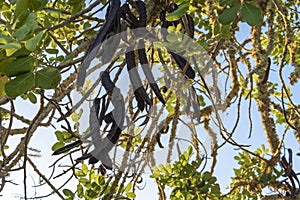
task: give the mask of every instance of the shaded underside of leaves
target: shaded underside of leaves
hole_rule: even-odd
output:
[[[241,19],[246,22],[251,26],[256,26],[261,24],[263,20],[261,13],[261,12],[260,8],[257,7],[247,3],[245,3],[242,5],[241,12]]]
[[[240,4],[238,4],[234,6],[233,7],[224,9],[222,13],[219,16],[219,21],[224,25],[230,24],[237,16],[238,11],[240,8]]]
[[[34,76],[32,72],[30,72],[26,73],[26,74],[18,76],[14,79],[5,84],[5,91],[8,96],[14,98],[24,93],[34,86]]]
[[[60,82],[61,78],[60,72],[56,69],[52,68],[44,68],[36,73],[36,87],[38,87],[44,89],[55,89]]]
[[[181,4],[174,12],[167,14],[166,19],[169,21],[175,21],[180,19],[186,12],[189,8],[189,3],[184,3],[186,4]]]
[[[33,70],[34,66],[35,59],[33,57],[29,56],[30,57],[25,57],[16,59],[7,64],[4,68],[4,73],[9,77],[16,76],[24,74]]]

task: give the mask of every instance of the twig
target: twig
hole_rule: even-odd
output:
[[[61,23],[57,25],[51,27],[45,28],[40,28],[35,31],[39,31],[38,32],[47,29],[45,30],[51,31],[55,30],[64,26],[68,24],[84,14],[92,10],[93,8],[102,3],[102,0],[96,0],[95,2],[85,9],[75,14],[68,19]]]
[[[28,157],[27,160],[31,166],[32,166],[34,170],[39,176],[40,177],[44,180],[53,191],[54,192],[62,199],[64,199],[64,196],[61,194],[60,193],[50,181],[42,174],[32,160]]]

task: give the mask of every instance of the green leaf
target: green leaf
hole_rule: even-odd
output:
[[[209,192],[209,188],[207,187],[202,187],[201,189],[200,187],[200,192],[201,194],[205,194]]]
[[[7,83],[8,79],[8,77],[3,74],[0,73],[0,98],[4,97],[6,95],[5,91],[4,87],[5,89],[5,84]]]
[[[60,82],[61,78],[61,76],[58,70],[53,68],[48,67],[41,70],[36,73],[36,87],[38,87],[44,89],[55,89]]]
[[[64,147],[64,143],[62,142],[56,142],[52,147],[51,149],[54,151],[55,151],[63,147]]]
[[[39,43],[43,36],[43,32],[39,32],[37,35],[27,41],[26,40],[25,47],[30,51],[34,51],[36,48],[38,43]]]
[[[166,163],[166,169],[170,175],[172,172],[172,168],[170,164],[171,163]]]
[[[166,168],[165,169],[164,165],[161,164],[158,166],[161,172],[165,174],[168,174],[168,172]]]
[[[83,198],[84,197],[84,193],[83,186],[80,184],[78,184],[77,187],[77,195],[79,198]]]
[[[160,172],[157,167],[154,167],[153,170],[153,174],[149,176],[152,178],[158,178],[160,176]]]
[[[67,131],[63,131],[61,132],[63,137],[64,141],[68,139],[70,139],[70,135]]]
[[[210,177],[212,177],[210,172],[207,171],[202,174],[202,179],[207,182],[208,181],[210,181],[208,180],[212,178]]]
[[[22,21],[22,26],[16,30],[16,32],[12,35],[15,37],[20,41],[24,39],[28,34],[35,30],[38,26],[37,20],[36,22],[37,17],[36,13],[30,13],[26,18],[26,19]]]
[[[63,192],[65,196],[70,198],[74,198],[74,194],[71,190],[67,189],[63,189]]]
[[[55,133],[56,137],[59,142],[64,142],[64,139],[63,132],[59,131],[55,131]]]
[[[183,159],[184,157],[183,161],[188,161],[190,157],[187,151],[182,154],[184,156]]]
[[[10,56],[14,53],[19,49],[21,48],[21,44],[19,43],[7,43],[9,44],[1,45],[0,44],[0,48],[5,49],[7,57],[8,56]]]
[[[208,181],[208,184],[212,185],[213,184],[217,181],[217,178],[212,176]]]
[[[203,96],[201,95],[197,95],[197,96],[200,106],[204,107],[206,104]]]
[[[32,27],[32,23],[33,25],[35,21],[36,24],[37,14],[35,13],[31,13],[33,12],[29,13],[25,20],[24,21],[23,20],[21,24],[22,26],[24,25]],[[33,30],[35,29],[30,29]]]
[[[238,4],[234,6],[233,7],[224,9],[222,13],[220,14],[218,20],[219,18],[220,23],[226,25],[226,24],[230,24],[237,16],[237,14],[240,8],[240,4]]]
[[[14,98],[24,93],[34,86],[34,76],[32,72],[29,72],[29,73],[22,75],[18,76],[14,79],[5,84],[5,91],[8,96]]]
[[[41,1],[37,0],[30,0],[29,4],[28,5],[29,9],[32,10],[39,10],[40,9],[42,5],[41,6]]]
[[[229,40],[231,37],[232,31],[231,33],[230,27],[232,26],[228,25],[222,25],[221,30],[221,37],[226,40]]]
[[[33,31],[38,27],[38,23],[36,21],[32,21],[28,26],[29,27],[31,31]]]
[[[56,60],[62,62],[64,60],[64,56],[62,55],[61,55],[57,57]]]
[[[266,149],[264,144],[260,145],[262,146],[262,151],[265,152],[266,152]]]
[[[238,161],[241,160],[239,156],[234,156],[234,159]]]
[[[34,64],[35,60],[33,57],[29,56],[30,57],[25,57],[16,59],[9,63],[4,67],[4,73],[9,77],[21,75],[29,72],[33,70],[34,68]]]
[[[24,57],[29,55],[31,52],[26,49],[25,47],[21,47],[20,49],[15,52],[15,53],[11,55],[11,57],[18,58]]]
[[[219,0],[219,5],[223,7],[227,5],[230,5],[234,2],[236,2],[236,0]]]
[[[187,152],[190,158],[191,154],[192,156],[193,150],[192,146],[188,146],[188,148]]]
[[[83,30],[84,28],[85,30],[91,27],[92,26],[90,22],[85,22],[83,26]]]
[[[29,94],[28,92],[28,97],[31,103],[35,104],[36,102],[37,104],[37,98],[31,91]]]
[[[75,175],[79,177],[83,177],[87,175],[83,174],[84,173],[80,170],[76,170],[75,173]]]
[[[13,59],[10,57],[2,59],[1,58],[0,65],[0,72],[4,73],[4,70],[7,64],[11,63],[10,62],[14,60],[15,59]]]
[[[86,199],[96,199],[97,198],[97,194],[94,190],[90,189],[86,191],[86,194],[89,198]]]
[[[96,170],[93,169],[89,170],[89,179],[93,181],[94,179],[95,181],[95,171]],[[96,182],[91,183],[96,186],[95,187],[98,185]]]
[[[167,14],[166,19],[169,21],[175,21],[180,19],[186,12],[189,8],[189,3],[183,3],[185,4],[181,4],[174,12]]]
[[[18,30],[17,28],[17,31],[12,35],[20,41],[24,39],[31,30],[29,26],[25,25],[21,26]]]
[[[11,42],[12,38],[2,33],[0,33],[0,44],[6,44],[10,42]]]
[[[15,12],[14,10],[14,23],[17,19],[18,18],[25,13],[28,7],[28,5],[30,1],[31,0],[17,0]]]
[[[85,186],[91,182],[86,178],[82,177],[79,179],[79,182],[83,184]]]
[[[125,192],[128,193],[132,188],[132,184],[133,183],[129,182],[125,189]]]
[[[203,180],[197,185],[200,189],[201,188],[206,184],[204,180]]]
[[[260,8],[257,7],[247,3],[244,3],[242,6],[241,13],[241,17],[242,21],[248,22],[247,23],[251,26],[257,26],[261,24],[263,20]]]
[[[88,168],[86,164],[82,164],[82,171],[86,176],[88,173]]]
[[[135,193],[131,192],[127,192],[126,195],[128,198],[132,198],[132,199],[136,198],[136,197]]]
[[[71,7],[72,5],[72,9],[71,13],[74,14],[79,11],[83,9],[81,8],[84,7],[84,1],[82,0],[70,0],[67,2]]]
[[[73,6],[72,5],[72,9],[71,13],[74,14],[80,11],[80,9],[81,11],[83,7],[82,4],[77,4]]]
[[[56,49],[45,49],[46,52],[50,54],[58,54],[59,51]]]
[[[219,194],[220,194],[220,186],[217,184],[211,187],[211,193],[216,195]]]
[[[72,121],[77,122],[78,122],[83,112],[83,109],[81,108],[78,113],[74,112],[71,114],[71,117]]]

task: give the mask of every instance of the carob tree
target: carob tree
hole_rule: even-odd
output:
[[[122,4],[119,0],[97,0],[88,2],[84,0],[0,0],[1,15],[0,19],[0,157],[0,192],[12,182],[9,175],[20,170],[24,170],[24,199],[28,198],[28,170],[32,168],[41,180],[39,186],[48,185],[52,190],[51,194],[34,196],[40,198],[55,194],[62,199],[80,198],[127,199],[135,197],[134,191],[143,184],[142,176],[148,164],[157,184],[160,199],[166,199],[165,186],[173,188],[170,197],[192,199],[197,197],[214,199],[227,198],[258,198],[265,199],[299,197],[299,178],[293,160],[296,149],[285,138],[286,134],[294,133],[293,139],[300,141],[299,104],[293,94],[300,78],[299,61],[299,3],[291,1],[238,1],[213,1],[155,0],[135,1],[129,0]],[[240,154],[234,157],[238,162],[228,193],[222,194],[213,174],[218,166],[224,166],[217,156],[225,144],[240,150]],[[41,157],[34,141],[38,127],[54,127],[57,141],[52,147],[55,162],[51,166],[49,178],[34,157]],[[254,138],[262,139],[263,131],[270,151],[263,147],[255,151],[248,145],[242,145]],[[188,142],[194,147],[184,152],[179,145],[186,140],[180,137],[180,125],[184,126],[191,138]],[[155,169],[155,152],[167,150],[167,165]],[[124,94],[121,77],[124,73],[128,75],[130,92]],[[79,179],[76,192],[66,189],[66,184],[75,177]],[[124,158],[117,162],[112,154],[116,148],[125,149]],[[29,117],[21,111],[26,107],[18,96],[30,101],[31,108]],[[101,72],[95,82],[90,84],[89,74],[94,74],[98,67]],[[82,103],[88,102],[88,115],[82,116],[80,110]],[[230,116],[230,126],[224,122],[219,111],[223,111]],[[244,125],[240,128],[241,121],[249,121],[249,132],[245,133]],[[76,87],[82,96],[78,101],[72,97]],[[174,151],[181,155],[175,163],[170,161]],[[203,144],[203,132],[207,133],[211,144]],[[89,127],[82,132],[79,128],[83,122]],[[220,89],[217,82],[223,79],[225,86]],[[64,180],[60,186],[54,184],[55,179]],[[264,192],[267,187],[274,193],[270,195]],[[196,152],[196,158],[191,162],[192,151]],[[100,62],[99,66],[93,66],[95,58]],[[254,129],[258,123],[264,130]],[[143,156],[145,162],[140,162],[138,156]],[[243,110],[247,102],[248,111]],[[62,166],[61,174],[56,170]],[[149,27],[154,27],[158,32],[153,31]],[[47,140],[45,134],[41,140]],[[165,110],[168,115],[161,115]],[[279,79],[274,78],[277,72]],[[257,115],[253,116],[258,107]]]

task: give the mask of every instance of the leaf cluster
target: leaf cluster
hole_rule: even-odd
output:
[[[276,166],[272,167],[265,161],[257,157],[255,157],[248,152],[243,151],[233,158],[238,162],[239,167],[234,169],[235,176],[231,178],[232,182],[230,186],[231,192],[228,198],[232,197],[240,199],[259,199],[263,194],[263,190],[268,188],[271,189],[279,185],[280,184],[278,180],[283,173],[281,169],[278,170]],[[260,148],[253,152],[260,157],[265,158],[269,151],[263,144]]]
[[[178,161],[175,161],[172,165],[168,163],[164,166],[165,165],[160,165],[154,168],[151,177],[156,179],[160,183],[165,186],[171,187],[172,191],[169,198],[173,199],[219,199],[221,195],[220,188],[219,184],[217,182],[217,178],[207,171],[203,172],[199,171],[202,161],[199,157],[193,160],[192,159],[193,153],[193,149],[190,145],[187,151],[183,152],[180,156]]]

